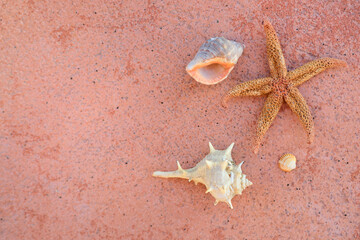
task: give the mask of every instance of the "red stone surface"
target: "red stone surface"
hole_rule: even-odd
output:
[[[308,0],[300,1],[136,1],[72,1],[2,0],[0,11],[0,140],[0,239],[360,239],[360,218],[359,105],[360,101],[359,66],[359,2],[355,0],[343,1]],[[298,88],[307,101],[314,118],[316,131],[315,142],[311,145],[306,144],[306,134],[294,113],[284,104],[268,132],[258,155],[251,153],[251,141],[255,134],[256,122],[264,102],[265,97],[247,97],[230,100],[228,110],[220,106],[221,95],[237,83],[269,75],[265,47],[265,35],[260,22],[266,17],[271,21],[278,33],[289,70],[320,57],[333,57],[347,61],[349,68],[330,70],[320,74]],[[233,200],[234,211],[222,202],[213,207],[214,197],[205,193],[205,187],[182,180],[153,178],[151,174],[156,170],[175,170],[177,159],[184,168],[192,167],[208,153],[208,140],[218,149],[224,148],[234,141],[233,159],[238,163],[244,160],[243,170],[254,184]],[[185,71],[185,67],[205,40],[215,36],[221,36],[246,44],[246,49],[228,79],[218,85],[207,86],[196,83]],[[285,152],[291,152],[298,157],[298,168],[290,173],[283,173],[277,166],[278,158]]]

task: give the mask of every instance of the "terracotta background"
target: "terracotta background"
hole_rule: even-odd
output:
[[[1,117],[0,140],[0,239],[297,239],[360,239],[360,178],[359,145],[360,107],[359,58],[360,4],[357,0],[255,1],[176,1],[74,1],[0,0],[0,110]],[[306,135],[299,121],[287,105],[283,105],[273,125],[268,132],[257,156],[250,151],[257,120],[264,102],[265,97],[247,97],[230,100],[228,110],[220,106],[220,98],[232,85],[269,74],[265,49],[265,37],[261,22],[265,16],[272,22],[280,39],[289,70],[320,57],[332,57],[346,60],[349,68],[328,70],[299,87],[309,105],[315,121],[316,135],[313,145],[306,144]],[[178,159],[184,168],[192,167],[208,153],[208,141],[221,150],[234,141],[233,159],[238,163],[244,160],[243,170],[254,184],[233,200],[234,211],[223,203],[213,206],[214,198],[205,192],[205,187],[182,180],[153,178],[152,172],[158,170],[174,170]],[[246,44],[244,54],[227,80],[215,86],[197,84],[185,71],[185,67],[206,39],[220,35]],[[277,165],[278,158],[285,152],[292,152],[298,157],[298,169],[288,174],[280,171]]]

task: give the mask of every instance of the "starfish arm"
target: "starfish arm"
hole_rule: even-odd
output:
[[[271,90],[271,85],[272,78],[270,77],[266,77],[268,78],[261,78],[250,81],[244,82],[234,87],[225,94],[222,99],[222,105],[227,108],[227,101],[232,98],[234,97],[241,96],[257,96],[269,93]]]
[[[296,115],[300,118],[301,122],[307,133],[309,143],[313,142],[314,136],[314,125],[312,116],[308,106],[304,98],[296,87],[291,87],[288,93],[285,97],[285,101]]]
[[[298,86],[311,78],[319,73],[320,73],[329,68],[332,68],[340,66],[346,66],[346,62],[345,62],[341,60],[330,58],[322,58],[307,63],[304,65],[294,70],[289,72],[287,76],[290,81],[295,87]]]
[[[257,153],[261,142],[263,137],[275,118],[283,102],[283,96],[272,92],[268,95],[265,104],[260,115],[260,117],[258,121],[257,130],[256,134],[257,134],[255,142],[254,153]]]
[[[266,35],[266,40],[267,54],[270,70],[271,76],[274,78],[284,78],[287,74],[287,70],[284,57],[281,48],[279,40],[273,27],[269,21],[264,21],[264,27]]]

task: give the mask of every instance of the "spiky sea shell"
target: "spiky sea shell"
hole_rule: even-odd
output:
[[[153,173],[153,177],[172,178],[181,178],[188,179],[189,181],[194,181],[195,184],[200,183],[204,184],[207,188],[206,193],[210,192],[210,193],[216,200],[215,205],[219,202],[226,202],[232,210],[233,208],[231,200],[237,194],[241,195],[243,190],[252,184],[242,172],[241,167],[243,162],[238,165],[234,162],[231,156],[231,152],[234,145],[234,142],[225,150],[216,150],[209,141],[210,153],[194,167],[189,169],[184,169],[181,167],[179,162],[177,162],[178,169],[175,171],[165,172],[157,171]]]
[[[290,172],[292,170],[296,168],[296,157],[292,154],[285,154],[280,158],[279,163],[279,165],[280,169],[286,172]]]
[[[228,40],[222,37],[216,37],[210,39],[201,46],[194,59],[187,65],[186,70],[195,80],[206,85],[210,85],[218,83],[224,80],[229,74],[232,70],[234,66],[237,62],[243,51],[244,45],[237,42]]]

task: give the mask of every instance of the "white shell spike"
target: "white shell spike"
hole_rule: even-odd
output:
[[[177,161],[178,169],[175,171],[165,172],[157,171],[153,173],[153,177],[172,178],[182,178],[191,180],[195,182],[195,184],[200,183],[204,184],[207,188],[206,193],[210,193],[216,200],[215,205],[219,202],[224,202],[228,204],[231,209],[233,208],[231,200],[237,194],[241,195],[243,190],[252,184],[246,177],[246,175],[242,174],[241,166],[243,162],[238,165],[236,165],[231,156],[231,151],[234,145],[234,142],[225,150],[216,150],[209,142],[210,153],[194,167],[189,169],[183,169]]]
[[[224,80],[229,74],[232,70],[238,59],[242,54],[244,47],[245,46],[237,42],[228,40],[222,37],[216,37],[210,39],[201,46],[198,52],[192,61],[187,65],[186,70],[195,80],[206,85],[210,85],[218,83]]]

